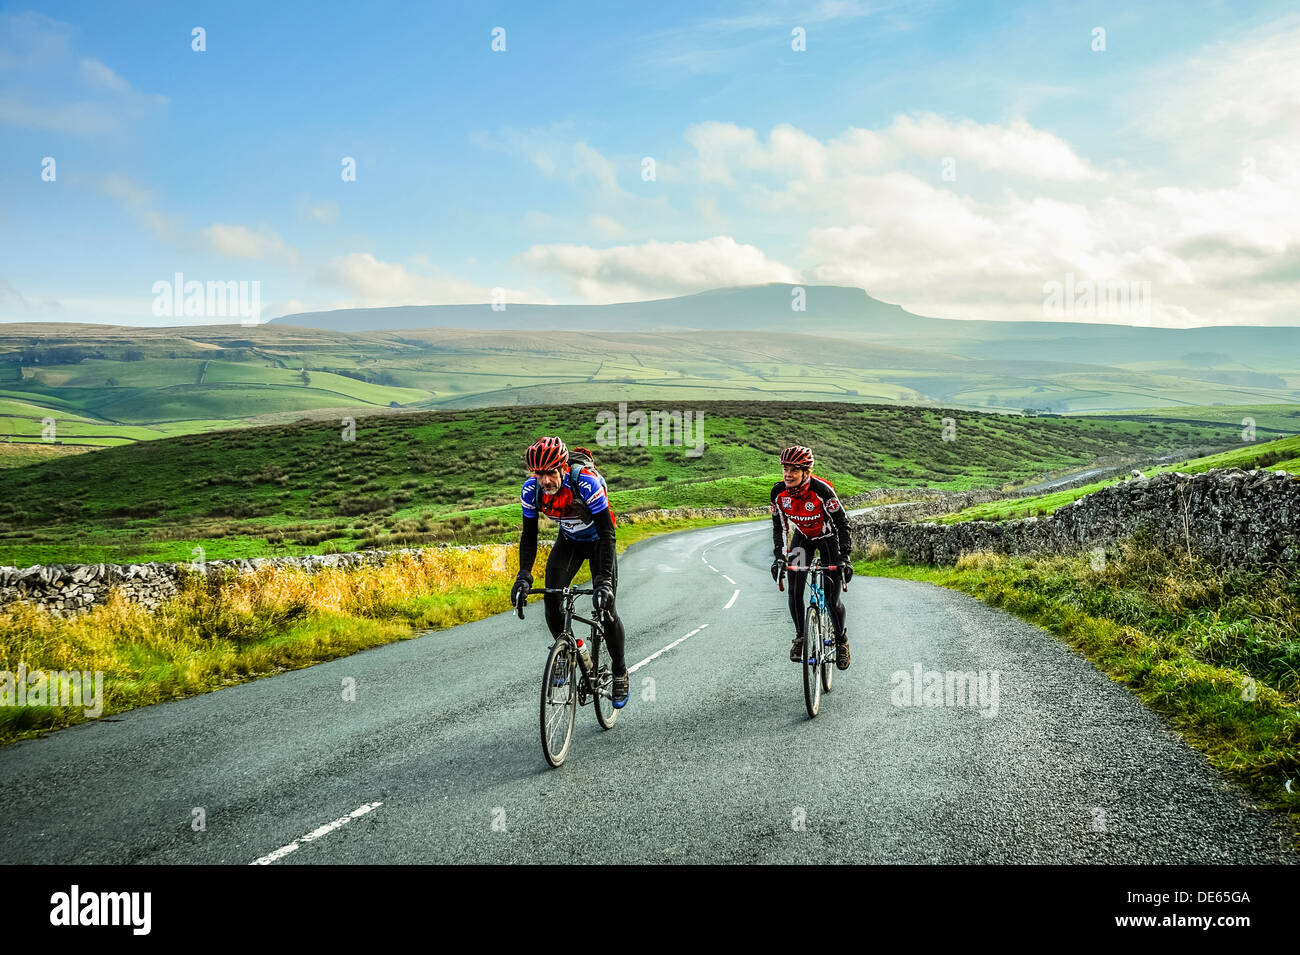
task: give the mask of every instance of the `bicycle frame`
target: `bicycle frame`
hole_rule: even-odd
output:
[[[573,632],[572,622],[576,620],[589,626],[591,634],[590,656],[593,660],[598,659],[600,645],[603,639],[603,627],[599,621],[584,617],[575,611],[574,604],[577,597],[594,594],[594,590],[571,587],[558,588],[532,588],[527,594],[560,594],[564,601],[564,622],[562,630],[556,640],[565,640],[572,647],[582,678],[578,687],[580,705],[585,705],[589,696],[597,695],[612,699],[612,687],[597,685],[597,674],[589,670],[582,653],[578,652],[578,642]],[[517,616],[523,620],[522,607],[516,607]]]
[[[824,569],[820,563],[820,556],[814,558],[808,569],[809,604],[817,609],[820,614],[825,615],[827,611],[823,582]]]

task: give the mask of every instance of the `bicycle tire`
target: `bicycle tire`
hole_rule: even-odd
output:
[[[830,693],[832,689],[833,675],[836,666],[834,646],[833,642],[828,643],[827,634],[823,633],[822,640],[823,649],[821,671],[822,688],[825,693]]]
[[[561,638],[551,647],[544,670],[541,695],[540,726],[544,756],[551,767],[559,767],[564,761],[571,747],[577,704],[577,674],[576,653],[567,640]],[[555,735],[559,731],[564,732],[562,741]]]
[[[820,668],[821,644],[821,617],[815,606],[809,606],[806,614],[803,663],[802,667],[806,708],[810,718],[815,718],[819,711],[821,688]]]
[[[600,652],[604,640],[592,639],[592,649],[593,672],[591,678],[593,693],[593,704],[599,724],[605,730],[611,729],[616,722],[619,710],[613,706],[612,698],[600,692],[612,693],[612,672],[600,665]]]

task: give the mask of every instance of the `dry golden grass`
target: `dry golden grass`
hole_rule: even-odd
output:
[[[517,550],[511,545],[466,549],[427,549],[419,554],[400,554],[379,566],[309,572],[294,568],[264,568],[251,573],[210,580],[193,575],[185,579],[181,592],[153,612],[114,591],[106,602],[77,617],[61,618],[17,602],[0,613],[0,669],[57,670],[104,671],[106,714],[205,691],[247,679],[340,656],[411,635],[414,628],[438,629],[507,609],[509,587],[517,571]],[[0,741],[83,720],[80,707],[0,707]],[[538,566],[544,566],[550,545],[539,545]]]

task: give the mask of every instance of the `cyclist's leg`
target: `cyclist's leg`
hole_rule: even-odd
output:
[[[617,598],[614,611],[607,615],[604,625],[605,642],[610,655],[611,669],[614,674],[621,674],[626,671],[625,652],[625,633],[622,621],[617,612]],[[611,583],[616,597],[618,588],[618,561],[615,554]]]
[[[575,543],[561,532],[557,536],[557,540],[548,557],[545,574],[545,588],[563,588],[570,584],[585,556]],[[557,594],[545,594],[544,599],[544,607],[547,624],[553,637],[558,636],[563,629],[564,615],[561,597]]]
[[[807,573],[806,569],[812,558],[812,550],[809,541],[798,531],[794,531],[791,536],[789,546],[790,564],[787,569],[787,581],[788,607],[796,629],[797,636],[802,640],[805,635],[805,608],[804,604]],[[796,567],[805,568],[797,571]]]

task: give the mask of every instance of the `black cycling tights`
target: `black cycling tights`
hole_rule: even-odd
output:
[[[584,561],[591,561],[594,569],[598,541],[573,541],[561,533],[551,551],[546,565],[545,578],[547,588],[561,588],[569,585]],[[625,634],[622,622],[616,612],[610,612],[604,620],[604,640],[609,652],[612,672],[618,674],[625,671]],[[562,601],[559,594],[545,594],[544,599],[546,621],[553,636],[558,636],[563,629],[564,617]],[[611,584],[616,595],[618,578],[617,559],[615,555]]]
[[[837,565],[836,571],[823,573],[823,587],[836,635],[844,633],[846,624],[846,609],[841,598],[841,572],[838,568],[838,548],[835,539],[831,536],[810,540],[797,531],[792,536],[788,558],[789,562],[787,586],[790,612],[801,640],[804,636],[806,614],[805,595],[807,572],[794,570],[796,566],[806,568],[816,554],[820,554],[822,566]]]

